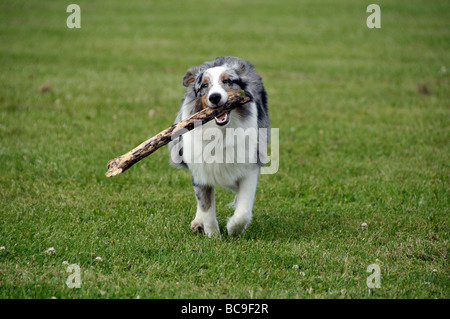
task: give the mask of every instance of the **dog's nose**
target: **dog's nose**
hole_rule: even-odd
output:
[[[209,96],[209,101],[214,104],[220,103],[218,102],[220,101],[222,97],[221,94],[217,93],[214,93]]]

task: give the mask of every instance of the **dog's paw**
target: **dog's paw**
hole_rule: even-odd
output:
[[[221,236],[218,224],[216,222],[211,225],[204,225],[202,221],[200,220],[193,220],[190,227],[192,231],[199,233],[205,233],[208,237],[213,238],[217,238],[221,239]]]
[[[215,229],[211,231],[205,231],[205,234],[210,238],[214,238],[221,239],[221,236],[220,231],[217,227],[217,229]]]
[[[210,238],[217,238],[221,239],[221,236],[219,226],[217,222],[218,221],[214,221],[210,223],[205,223],[203,229],[205,234]]]
[[[243,216],[238,217],[234,216],[233,216],[228,220],[227,225],[227,230],[229,235],[232,236],[238,236],[242,234],[245,230],[249,224],[251,220],[251,217]]]
[[[203,225],[202,221],[198,220],[193,220],[191,223],[190,227],[192,231],[199,233],[202,233],[203,231]]]

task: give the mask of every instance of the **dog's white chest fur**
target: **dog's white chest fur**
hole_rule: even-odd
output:
[[[238,144],[239,140],[230,135],[228,139],[226,134],[233,134],[234,129],[243,127],[254,129],[257,133],[257,118],[252,109],[255,106],[251,104],[247,106],[253,113],[244,120],[236,113],[232,111],[230,121],[226,127],[219,127],[215,125],[214,120],[183,135],[183,160],[187,165],[193,176],[196,183],[203,185],[218,185],[235,190],[237,181],[248,174],[248,172],[254,170],[257,164],[249,161],[251,157],[248,153],[256,154],[255,143],[249,143],[246,145]],[[237,157],[242,156],[246,159],[245,163],[238,162]]]

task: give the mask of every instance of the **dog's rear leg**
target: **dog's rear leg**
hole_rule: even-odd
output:
[[[220,233],[215,211],[215,203],[214,188],[210,186],[202,186],[194,184],[193,185],[197,201],[197,210],[195,218],[191,223],[191,229],[195,231],[200,232],[204,231],[209,237],[218,236],[220,237]]]
[[[256,189],[259,172],[259,168],[252,171],[245,177],[240,180],[238,185],[236,209],[233,216],[228,220],[227,227],[228,234],[232,236],[242,234],[250,222],[252,217],[252,210]]]

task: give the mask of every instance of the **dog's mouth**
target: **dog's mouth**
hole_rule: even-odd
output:
[[[229,122],[230,118],[230,112],[232,111],[229,111],[225,113],[218,117],[215,117],[215,121],[217,125],[221,126],[225,125]]]

